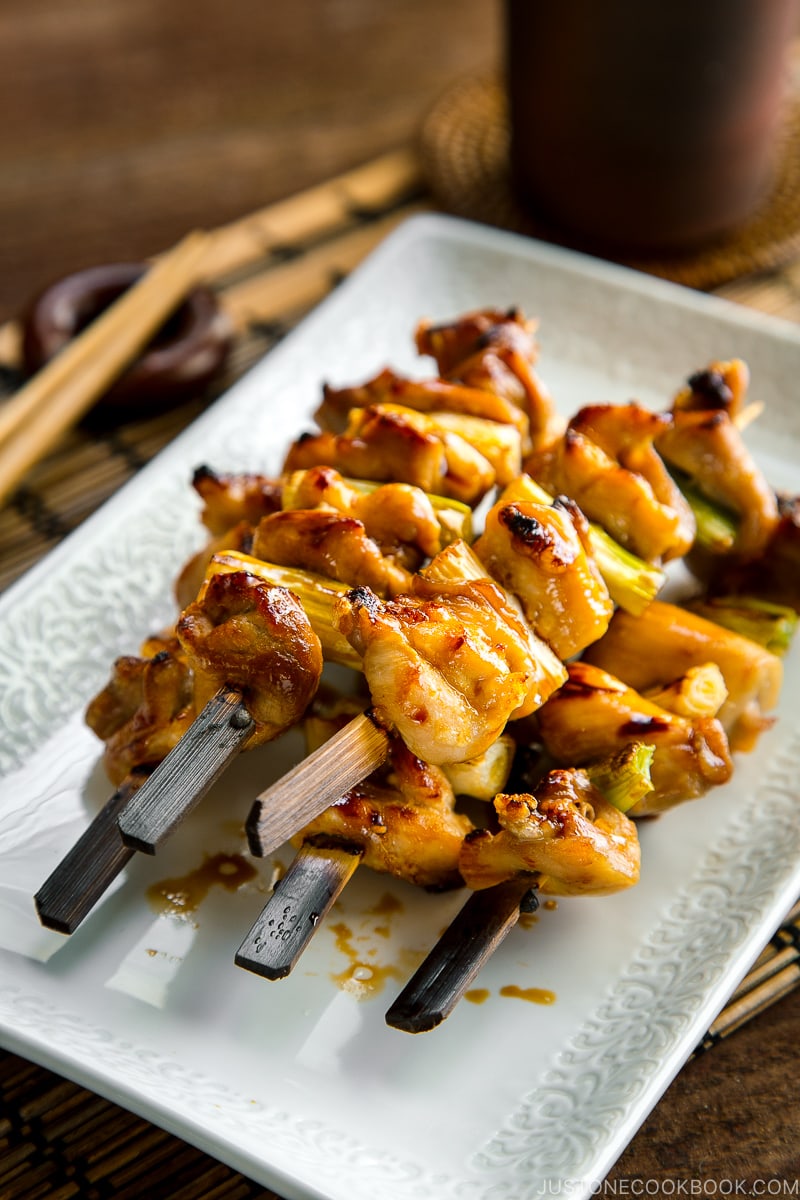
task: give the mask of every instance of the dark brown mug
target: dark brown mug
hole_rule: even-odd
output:
[[[614,250],[660,251],[690,247],[734,227],[752,213],[770,185],[787,79],[786,49],[797,24],[798,0],[506,0],[506,61],[511,120],[512,168],[517,193],[537,215],[584,242]]]

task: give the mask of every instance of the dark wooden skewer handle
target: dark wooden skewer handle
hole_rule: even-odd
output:
[[[250,850],[254,856],[265,856],[278,848],[337,800],[384,763],[389,754],[389,736],[366,712],[354,718],[345,727],[258,797],[248,817],[246,828]]]
[[[126,846],[152,854],[194,808],[242,748],[254,729],[254,723],[238,691],[222,687],[209,701],[177,744],[125,807],[119,818],[119,829]]]
[[[485,963],[517,922],[521,912],[532,913],[538,906],[534,881],[530,878],[516,878],[472,894],[438,942],[387,1012],[386,1021],[390,1026],[409,1033],[428,1032],[446,1019]]]
[[[360,861],[363,851],[362,847],[321,845],[308,842],[303,845],[236,953],[235,964],[272,980],[284,978],[290,973],[325,916],[350,879]]]
[[[35,895],[34,900],[40,921],[45,927],[70,935],[80,924],[135,853],[122,842],[117,824],[119,815],[150,772],[141,769],[131,773],[106,803],[72,848],[61,861]]]

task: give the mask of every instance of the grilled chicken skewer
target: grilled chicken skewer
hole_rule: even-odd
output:
[[[587,772],[575,769],[550,771],[533,795],[497,795],[495,805],[501,828],[497,834],[478,829],[466,837],[459,858],[459,870],[473,893],[442,937],[386,1013],[386,1021],[391,1027],[414,1033],[429,1031],[448,1016],[483,966],[517,922],[521,912],[535,912],[537,891],[562,895],[606,894],[635,884],[639,878],[640,854],[635,825],[604,797]],[[649,788],[646,767],[628,772],[629,785],[635,797]],[[621,764],[603,764],[603,777],[625,770]]]
[[[174,770],[183,785],[190,776],[189,796],[195,805],[242,745],[269,741],[301,717],[317,687],[322,667],[322,647],[303,610],[293,594],[243,571],[213,576],[201,600],[186,613],[181,623],[182,646],[171,640],[150,659],[119,659],[112,684],[89,706],[89,721],[107,742],[106,761],[118,789],[89,828],[36,894],[36,907],[43,924],[71,933],[130,859],[129,850],[152,848],[152,841],[164,838],[191,807],[173,796]],[[85,872],[87,885],[79,896],[75,886]],[[231,691],[228,681],[245,684],[242,691]],[[127,830],[129,842],[120,841],[121,829]]]

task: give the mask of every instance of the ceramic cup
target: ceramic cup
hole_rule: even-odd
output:
[[[798,0],[505,0],[507,77],[511,116],[512,168],[516,189],[526,205],[553,225],[589,243],[621,250],[668,251],[692,247],[736,226],[752,213],[769,189],[787,85],[787,46],[797,28]]]

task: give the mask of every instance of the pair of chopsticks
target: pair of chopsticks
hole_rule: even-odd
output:
[[[244,331],[252,321],[273,319],[288,308],[307,307],[322,298],[331,279],[355,266],[400,218],[416,210],[408,202],[422,187],[419,161],[410,148],[390,152],[286,200],[279,201],[206,233],[193,233],[166,254],[158,258],[151,270],[0,410],[0,505],[8,497],[27,470],[46,454],[132,362],[196,283],[215,284],[268,258],[273,252],[337,234],[336,243],[315,245],[300,263],[272,264],[266,277],[240,279],[221,296],[223,309],[235,333]],[[0,327],[0,361],[16,365],[20,358],[20,329],[14,320]],[[404,209],[395,214],[386,211],[402,204]]]
[[[189,234],[151,267],[143,277],[58,354],[0,410],[0,503],[9,496],[29,468],[53,447],[62,435],[80,420],[145,347],[198,281],[211,239],[209,234],[198,231]]]

